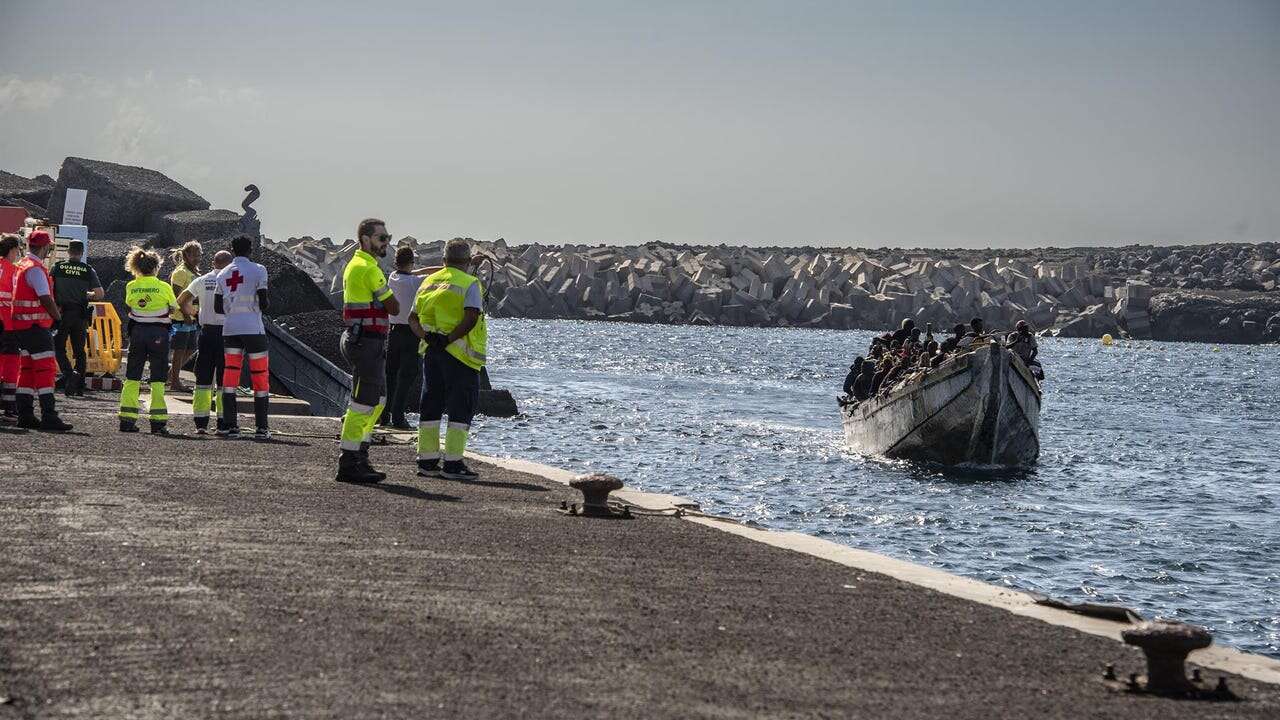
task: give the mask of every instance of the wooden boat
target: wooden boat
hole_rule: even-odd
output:
[[[925,373],[908,377],[887,393],[841,409],[846,444],[856,452],[951,465],[998,466],[1026,466],[1036,462],[1040,449],[1038,433],[1041,392],[1037,381],[1020,358],[997,342],[986,342]]]

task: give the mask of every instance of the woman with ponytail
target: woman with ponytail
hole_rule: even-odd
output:
[[[181,385],[179,374],[182,368],[194,353],[197,346],[199,326],[195,317],[188,316],[181,308],[170,314],[171,326],[170,339],[173,358],[169,370],[167,380],[169,389],[176,392],[190,392],[190,388]],[[169,277],[170,284],[175,296],[187,288],[195,277],[200,276],[199,265],[202,255],[202,245],[195,241],[189,241],[172,252],[170,257],[175,267]]]
[[[126,285],[125,302],[128,308],[128,333],[130,341],[125,380],[120,397],[119,418],[121,432],[137,432],[141,383],[144,365],[150,365],[150,399],[148,414],[152,434],[167,434],[167,408],[165,400],[165,381],[169,365],[168,360],[171,314],[178,306],[172,286],[157,277],[162,261],[160,253],[135,246],[125,257],[125,268],[135,277]]]

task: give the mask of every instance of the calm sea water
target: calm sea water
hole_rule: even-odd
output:
[[[516,420],[480,419],[473,447],[478,452],[529,459],[576,471],[607,470],[640,489],[678,494],[699,501],[706,510],[779,529],[796,530],[1006,586],[1033,590],[1065,599],[1123,603],[1146,615],[1177,618],[1209,626],[1221,642],[1280,658],[1280,348],[1141,342],[1104,348],[1098,341],[1044,339],[1040,351],[1046,370],[1040,463],[1031,470],[998,474],[957,473],[861,456],[844,449],[834,397],[853,357],[865,349],[871,333],[782,329],[707,328],[557,321],[492,320],[489,366],[496,385],[513,391],[524,415]]]

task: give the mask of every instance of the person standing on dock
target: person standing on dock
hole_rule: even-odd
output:
[[[378,258],[384,257],[391,240],[383,220],[367,218],[358,223],[357,236],[360,245],[343,271],[344,294],[343,317],[345,328],[339,344],[341,353],[352,367],[352,394],[341,426],[340,453],[335,480],[340,482],[371,483],[385,479],[386,475],[371,466],[368,455],[372,433],[386,402],[386,344],[391,316],[400,313],[399,304],[378,263]]]
[[[55,299],[62,315],[54,340],[55,358],[63,377],[63,390],[69,396],[82,396],[87,365],[86,346],[86,336],[87,328],[92,319],[90,302],[103,300],[104,291],[94,268],[83,261],[84,243],[80,240],[72,240],[68,245],[68,260],[55,263],[50,272],[54,282]],[[65,351],[69,341],[74,359],[74,368]]]
[[[399,307],[399,312],[391,315],[387,347],[386,380],[388,399],[382,422],[400,430],[406,430],[411,428],[405,416],[405,408],[408,398],[408,393],[421,370],[418,351],[419,340],[408,324],[416,295],[423,281],[423,276],[439,271],[439,266],[413,269],[414,257],[413,248],[406,246],[398,249],[395,256],[396,270],[389,276],[388,281]]]
[[[16,399],[19,427],[60,432],[69,431],[72,426],[62,421],[57,412],[54,391],[57,369],[51,328],[62,319],[53,295],[53,282],[44,262],[53,249],[53,238],[46,231],[34,231],[28,237],[28,254],[16,265],[9,321],[16,335],[19,354]],[[34,411],[37,396],[42,416],[37,420]]]
[[[125,303],[128,308],[128,334],[130,342],[125,377],[119,400],[119,431],[127,433],[138,432],[137,421],[140,414],[140,390],[144,364],[150,367],[148,416],[152,434],[167,434],[167,407],[165,397],[165,386],[169,363],[171,313],[179,306],[171,286],[156,276],[163,260],[155,251],[135,247],[125,256],[125,269],[135,276],[125,287]]]
[[[217,286],[217,274],[233,261],[231,253],[225,250],[216,252],[212,260],[213,270],[194,279],[178,296],[178,302],[188,316],[197,316],[200,328],[195,369],[196,385],[193,396],[193,418],[198,434],[206,434],[211,410],[216,417],[216,427],[218,431],[226,431],[226,425],[222,412],[221,378],[224,370],[223,315],[216,312],[214,296]]]
[[[269,401],[269,362],[267,341],[262,313],[268,309],[268,273],[264,266],[252,261],[253,239],[241,234],[230,242],[234,259],[217,274],[214,295],[214,311],[224,316],[223,332],[224,364],[222,387],[224,427],[218,430],[218,434],[234,438],[239,436],[238,412],[236,395],[246,358],[253,392],[256,427],[255,439],[267,440],[271,437],[268,425]]]
[[[470,425],[479,398],[480,374],[486,362],[487,330],[483,309],[483,289],[479,280],[468,272],[472,262],[470,246],[464,239],[453,239],[446,244],[445,268],[426,277],[415,300],[414,312],[410,317],[410,326],[426,346],[423,362],[423,388],[419,410],[420,416],[417,456],[420,476],[440,476],[450,479],[469,480],[479,476],[463,463]],[[440,423],[446,414],[448,418],[442,465],[439,440]]]
[[[171,338],[172,360],[167,380],[169,389],[176,392],[188,392],[189,389],[181,385],[180,374],[183,367],[195,352],[197,347],[199,328],[196,318],[189,316],[181,307],[171,315]],[[176,296],[185,290],[199,273],[199,266],[203,249],[198,241],[189,241],[170,255],[175,267],[168,279]]]
[[[17,417],[16,397],[17,379],[20,361],[16,330],[12,326],[12,304],[17,265],[21,254],[21,242],[18,236],[13,234],[4,234],[0,239],[0,410],[6,418]]]

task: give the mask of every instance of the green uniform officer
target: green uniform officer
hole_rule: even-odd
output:
[[[414,312],[410,316],[410,327],[423,341],[423,391],[419,410],[420,418],[417,452],[419,476],[466,480],[478,477],[463,462],[471,422],[478,402],[481,372],[486,362],[487,330],[483,309],[483,291],[478,279],[467,272],[472,263],[470,247],[466,240],[457,239],[447,242],[444,268],[424,279],[415,300]],[[448,417],[443,456],[440,451],[440,424],[444,416]]]
[[[399,305],[376,259],[384,256],[391,239],[382,220],[368,217],[358,225],[357,235],[360,246],[344,270],[344,298],[343,315],[345,328],[340,341],[340,352],[352,367],[352,395],[342,423],[337,481],[363,483],[378,482],[387,476],[371,467],[368,455],[371,435],[386,401],[385,371],[387,334],[390,328],[390,316],[399,313]]]

